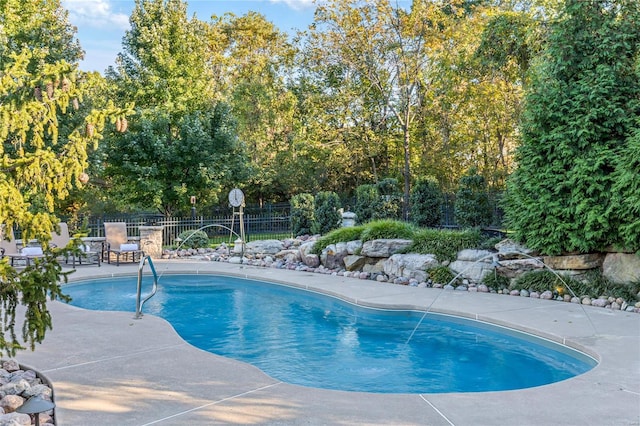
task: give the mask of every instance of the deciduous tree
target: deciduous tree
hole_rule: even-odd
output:
[[[167,217],[188,208],[190,196],[195,194],[201,206],[216,203],[223,189],[244,178],[244,152],[235,132],[235,123],[227,106],[219,101],[221,96],[215,91],[220,80],[215,78],[209,49],[215,40],[221,43],[220,34],[196,17],[188,19],[186,3],[180,0],[138,0],[130,18],[131,28],[125,35],[122,52],[118,55],[117,66],[107,72],[108,81],[114,86],[112,97],[135,101],[138,106],[138,123],[130,123],[127,134],[116,135],[108,140],[109,148],[105,155],[106,173],[112,184],[108,191],[132,204],[144,208],[155,208]]]

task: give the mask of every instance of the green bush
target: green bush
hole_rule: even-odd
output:
[[[207,247],[209,243],[208,235],[204,231],[200,230],[187,230],[179,234],[178,237],[182,240],[179,246],[181,248],[194,248],[194,249]]]
[[[356,188],[356,202],[354,211],[357,216],[358,223],[366,223],[374,219],[376,208],[380,198],[377,187],[374,185],[364,184],[366,185],[361,185]]]
[[[543,292],[548,290],[551,291],[557,291],[560,293],[570,293],[569,289],[564,285],[563,281],[568,283],[570,287],[572,280],[568,277],[562,277],[562,280],[552,272],[546,269],[544,270],[528,272],[522,275],[515,280],[510,287],[510,289],[525,289],[531,291]]]
[[[639,248],[640,227],[638,223],[638,159],[639,147],[632,148],[633,139],[629,139],[638,129],[638,100],[640,96],[640,80],[637,1],[561,1],[560,19],[552,21],[546,31],[545,52],[533,67],[521,117],[519,144],[514,161],[518,166],[508,178],[505,210],[507,226],[514,231],[515,239],[542,253],[553,255],[568,252],[586,253],[603,250],[613,244],[626,243]],[[588,50],[590,54],[579,54]]]
[[[480,241],[480,230],[472,229],[460,231],[448,230],[426,229],[420,229],[413,237],[413,244],[403,251],[409,253],[434,254],[439,261],[449,260],[451,261],[455,260],[459,251],[465,249],[476,248]]]
[[[614,219],[609,222],[618,223],[617,230],[619,236],[616,240],[617,244],[629,250],[640,251],[640,221],[638,220],[640,201],[640,164],[640,117],[637,126],[632,136],[627,139],[627,146],[621,151],[621,155],[617,156],[617,162],[616,169],[613,175],[615,182],[612,189],[612,198],[608,212]]]
[[[341,207],[340,197],[334,192],[328,191],[322,191],[315,195],[315,213],[314,211],[315,219],[311,227],[312,233],[323,235],[339,227],[342,219],[339,210]]]
[[[614,283],[602,275],[600,269],[587,273],[583,280],[572,280],[568,284],[575,295],[579,297],[583,296],[598,297],[603,296],[621,298],[631,304],[635,303],[636,297],[640,288],[640,283],[622,285]]]
[[[381,180],[377,185],[366,184],[356,187],[356,203],[354,211],[356,213],[359,223],[363,224],[373,220],[386,219],[396,219],[400,216],[402,195],[398,190],[398,180],[391,178]]]
[[[481,283],[485,285],[489,288],[496,290],[504,289],[509,287],[510,281],[507,277],[494,273],[489,273],[484,276]]]
[[[466,175],[461,178],[455,200],[454,213],[457,224],[463,228],[489,226],[492,221],[492,210],[489,201],[485,178],[478,174],[474,167]]]
[[[437,267],[429,268],[427,271],[432,282],[445,285],[449,283],[455,276],[451,269],[445,266],[435,266]]]
[[[400,191],[397,179],[391,178],[385,178],[376,184],[379,196],[375,210],[374,215],[372,219],[396,219],[400,218],[402,205],[402,195]]]
[[[442,192],[436,180],[429,178],[422,178],[417,181],[413,188],[410,196],[411,216],[412,222],[423,227],[434,227],[439,225],[441,221],[443,196]]]
[[[343,242],[347,242],[361,239],[361,236],[365,226],[356,226],[354,227],[345,227],[336,229],[321,237],[317,240],[313,248],[312,253],[320,255],[322,250],[329,245]]]
[[[360,238],[364,241],[368,241],[378,239],[393,239],[397,238],[406,239],[412,239],[416,231],[414,226],[408,223],[399,221],[386,219],[387,220],[379,220],[368,223],[364,225],[364,230]]]
[[[313,195],[308,193],[301,193],[293,196],[290,201],[291,209],[291,228],[293,235],[297,236],[311,234],[311,230],[315,217],[315,204]]]

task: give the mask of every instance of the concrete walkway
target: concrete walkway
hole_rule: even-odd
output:
[[[422,394],[374,394],[323,390],[286,384],[273,379],[250,365],[202,351],[184,342],[165,320],[149,315],[135,321],[132,313],[88,311],[57,302],[50,303],[54,328],[34,352],[23,352],[16,357],[17,361],[42,373],[50,379],[54,387],[58,425],[231,425],[285,424],[316,425],[536,425],[640,425],[640,314],[527,298],[410,287],[341,277],[203,261],[158,261],[154,262],[159,275],[179,272],[224,274],[287,283],[328,293],[359,304],[380,307],[424,308],[432,304],[431,311],[457,314],[528,331],[581,348],[599,360],[599,365],[588,373],[556,384],[517,391],[476,393]],[[137,273],[137,265],[104,266],[80,266],[72,276],[72,280]]]

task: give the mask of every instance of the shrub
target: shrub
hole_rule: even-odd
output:
[[[182,241],[179,246],[181,248],[194,248],[194,249],[207,247],[209,243],[208,235],[204,231],[200,230],[188,230],[180,233],[178,236]]]
[[[478,227],[490,225],[492,221],[492,210],[489,201],[485,178],[478,174],[473,167],[467,174],[461,178],[455,201],[454,213],[457,224],[463,228],[470,227]]]
[[[312,233],[311,232],[311,228],[315,217],[315,204],[313,195],[306,193],[302,193],[293,196],[290,201],[291,209],[291,226],[293,235],[298,236]]]
[[[443,196],[438,184],[434,179],[426,178],[422,178],[417,181],[413,188],[410,196],[411,214],[411,220],[419,226],[426,227],[434,227],[439,225],[441,221]]]
[[[510,281],[507,277],[494,273],[490,273],[485,275],[482,280],[482,284],[486,285],[489,288],[496,290],[496,291],[504,288],[508,288]]]
[[[365,223],[374,219],[374,214],[376,210],[376,206],[379,201],[379,195],[377,187],[374,185],[364,184],[366,185],[361,185],[356,188],[356,203],[354,209],[359,223]]]
[[[395,219],[399,217],[401,209],[401,194],[398,190],[398,180],[391,178],[381,180],[377,185],[364,184],[356,187],[356,201],[355,210],[359,223],[366,223],[373,220],[384,219]]]
[[[316,242],[313,248],[312,253],[319,255],[326,246],[333,244],[357,240],[361,239],[361,236],[365,226],[356,226],[354,227],[350,227],[338,228],[319,238]]]
[[[314,211],[315,219],[311,227],[311,231],[315,234],[325,234],[339,227],[341,222],[341,216],[339,210],[341,207],[340,197],[334,192],[326,191],[322,191],[315,195],[315,213]]]
[[[551,255],[574,251],[584,253],[604,250],[621,237],[637,247],[640,230],[638,224],[638,157],[630,157],[636,150],[627,151],[630,141],[626,139],[638,128],[638,102],[640,91],[640,80],[637,1],[565,1],[559,13],[565,18],[556,20],[548,27],[544,53],[536,65],[523,103],[525,107],[521,114],[520,136],[515,161],[518,167],[509,177],[505,209],[508,227],[514,231],[516,239],[532,249]],[[624,205],[611,211],[612,201]],[[584,49],[589,49],[589,54],[578,54]],[[628,41],[630,34],[634,34],[633,42]],[[624,224],[636,224],[627,228]]]
[[[392,239],[396,238],[409,239],[413,238],[416,229],[409,223],[388,219],[386,220],[381,220],[370,222],[364,225],[364,230],[360,238],[364,241],[368,241],[378,239]]]
[[[487,236],[481,234],[481,240],[478,245],[477,248],[483,250],[494,250],[495,252],[495,245],[502,241],[504,239],[501,237],[485,237]]]
[[[465,249],[477,247],[480,241],[480,233],[477,229],[472,229],[460,231],[448,230],[426,229],[420,229],[413,237],[413,243],[404,251],[425,254],[434,254],[439,261],[450,260],[455,260],[459,251]]]
[[[375,210],[372,219],[395,219],[400,218],[402,195],[398,188],[399,188],[397,179],[391,178],[384,178],[376,185],[379,195],[378,202],[375,206]]]
[[[586,274],[584,278],[579,281],[573,280],[568,284],[575,295],[579,297],[587,295],[591,297],[609,296],[623,299],[629,303],[633,304],[640,289],[640,283],[619,285],[613,282],[603,276],[601,270],[595,270]]]
[[[448,284],[455,276],[453,272],[448,267],[444,266],[437,266],[429,269],[427,271],[432,282],[440,284]]]
[[[510,287],[510,289],[525,289],[531,291],[543,292],[548,290],[551,291],[557,291],[560,293],[570,293],[569,289],[564,285],[563,281],[568,283],[569,287],[572,280],[568,277],[564,277],[560,278],[550,271],[545,269],[544,270],[528,272],[522,275],[515,280]]]

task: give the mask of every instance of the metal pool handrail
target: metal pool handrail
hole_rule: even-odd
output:
[[[151,256],[147,255],[142,258],[139,263],[138,274],[137,287],[136,310],[135,319],[139,319],[143,316],[142,311],[142,307],[144,303],[156,294],[157,290],[157,286],[158,278]],[[153,287],[151,293],[147,296],[141,301],[142,274],[145,263],[148,259],[149,266],[153,274],[154,281],[153,282]]]

